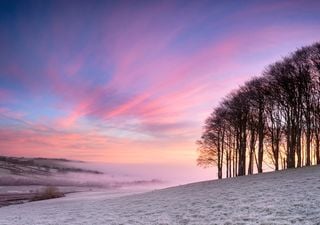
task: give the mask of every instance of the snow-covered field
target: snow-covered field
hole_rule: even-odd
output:
[[[72,194],[64,198],[28,203],[0,208],[0,225],[15,225],[40,225],[48,224],[52,225],[73,224],[81,225],[86,224],[92,225],[97,224],[123,224],[127,225],[142,224],[167,224],[171,225],[180,224],[208,225],[213,224],[314,224],[320,224],[320,167],[308,167],[310,168],[295,169],[273,173],[228,179],[220,181],[212,181],[196,183],[139,194],[129,195],[126,191],[110,193],[80,193]]]

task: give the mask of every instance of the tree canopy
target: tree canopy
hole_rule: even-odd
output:
[[[301,48],[281,60],[266,67],[260,76],[253,78],[225,97],[206,120],[201,138],[197,141],[199,154],[197,161],[199,166],[218,166],[218,178],[239,176],[251,174],[255,171],[262,173],[264,168],[271,167],[275,170],[320,164],[320,42],[313,45]]]

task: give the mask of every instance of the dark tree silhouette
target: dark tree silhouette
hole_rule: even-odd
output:
[[[260,77],[254,77],[238,89],[227,96],[213,112],[206,121],[201,140],[198,141],[199,149],[198,165],[206,167],[216,165],[218,169],[218,179],[223,177],[223,167],[225,167],[225,177],[238,176],[254,173],[256,164],[256,172],[262,173],[264,166],[272,164],[275,170],[320,164],[320,43],[316,43],[310,46],[304,47],[266,68]]]

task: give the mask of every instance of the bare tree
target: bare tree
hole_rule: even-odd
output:
[[[275,170],[320,164],[320,42],[313,45],[299,49],[285,58],[267,67],[260,77],[254,77],[237,90],[228,95],[214,111],[206,121],[203,134],[199,142],[199,152],[198,165],[203,166],[218,165],[218,177],[221,178],[224,164],[226,177],[247,175],[254,173],[253,164],[256,163],[258,173],[262,173],[265,159],[272,162]]]

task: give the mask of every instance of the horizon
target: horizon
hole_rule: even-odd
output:
[[[33,1],[17,2],[3,1],[0,8],[1,46],[0,59],[0,155],[20,157],[37,157],[62,158],[110,164],[132,172],[149,174],[152,169],[156,175],[165,177],[171,168],[173,177],[190,177],[190,182],[216,178],[215,168],[203,169],[196,166],[197,150],[196,141],[200,138],[204,121],[224,97],[254,76],[260,76],[266,67],[299,48],[320,40],[320,1],[270,1],[266,2],[248,1],[241,3],[231,1],[224,3],[208,1],[174,1],[152,2],[106,1],[102,2],[70,1],[51,1],[44,3]],[[131,165],[139,165],[134,171]]]

